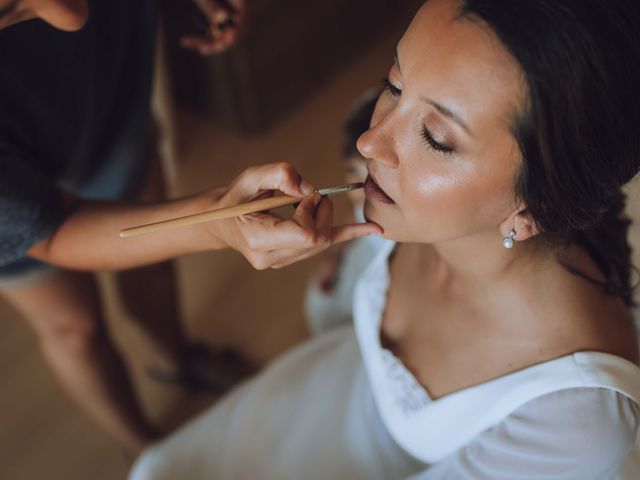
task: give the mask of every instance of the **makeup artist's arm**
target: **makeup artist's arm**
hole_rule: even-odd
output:
[[[253,214],[208,224],[212,230],[212,235],[222,240],[224,244],[240,251],[255,268],[260,269],[283,267],[314,255],[332,245],[367,235],[383,234],[381,227],[373,223],[350,223],[333,227],[333,206],[330,199],[316,194],[303,198],[291,219],[283,219],[273,215],[261,214]],[[301,181],[300,176],[291,165],[283,163],[248,168],[236,178],[220,202],[221,206],[236,205],[254,198],[258,192],[278,189],[293,196]],[[314,188],[307,184],[308,190]]]
[[[256,269],[277,268],[314,255],[334,243],[373,233],[380,233],[380,228],[372,224],[350,225],[332,227],[331,202],[325,198],[315,209],[313,195],[304,196],[313,189],[289,164],[271,164],[246,169],[230,186],[183,199],[154,204],[85,201],[80,199],[69,199],[69,213],[62,225],[50,236],[32,247],[28,252],[30,256],[51,264],[71,269],[92,271],[128,269],[195,252],[230,247],[242,253]],[[286,220],[271,215],[259,214],[183,227],[124,239],[119,237],[119,231],[124,228],[232,205],[246,201],[268,190],[277,190],[302,199],[292,219]]]

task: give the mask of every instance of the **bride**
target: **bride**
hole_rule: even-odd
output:
[[[267,479],[596,479],[640,475],[634,444],[640,418],[640,373],[637,336],[631,315],[630,253],[621,187],[632,179],[640,167],[640,65],[639,14],[633,0],[430,0],[420,9],[394,52],[394,60],[368,130],[357,143],[367,162],[365,217],[383,227],[385,242],[357,283],[353,305],[353,325],[333,328],[289,352],[175,434],[142,455],[131,473],[132,480]]]

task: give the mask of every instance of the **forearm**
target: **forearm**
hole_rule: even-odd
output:
[[[51,236],[34,246],[29,252],[30,256],[51,264],[71,269],[93,271],[116,270],[132,268],[161,261],[183,255],[200,251],[223,248],[224,244],[202,225],[186,226],[129,238],[121,238],[118,233],[124,228],[158,221],[204,211],[215,208],[215,195],[209,193],[183,199],[153,204],[110,202],[99,202],[78,200],[72,205],[67,219]]]
[[[318,253],[331,245],[366,235],[382,233],[381,227],[371,223],[333,226],[332,202],[314,193],[313,186],[302,179],[294,167],[286,163],[274,163],[247,168],[229,186],[189,198],[155,204],[129,204],[125,203],[77,201],[72,205],[66,220],[53,234],[30,249],[28,255],[45,262],[71,269],[92,271],[128,269],[165,260],[189,253],[229,247],[239,252],[257,269],[280,268]],[[122,229],[201,212],[241,204],[269,191],[278,191],[301,199],[291,220],[264,213],[180,227],[123,239],[118,235]]]

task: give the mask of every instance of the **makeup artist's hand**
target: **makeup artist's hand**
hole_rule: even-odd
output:
[[[246,26],[246,15],[245,0],[192,0],[199,9],[203,17],[203,33],[188,35],[181,38],[182,47],[193,49],[204,55],[219,53],[229,48],[234,44]]]
[[[363,236],[382,233],[382,229],[377,225],[372,223],[333,225],[333,206],[330,200],[313,192],[313,187],[303,179],[291,165],[286,163],[277,163],[249,168],[237,177],[221,196],[215,208],[236,205],[259,197],[272,195],[277,189],[288,195],[302,198],[291,219],[285,219],[269,213],[257,213],[208,224],[213,235],[230,247],[238,251],[257,269],[280,268],[312,256],[335,244]]]

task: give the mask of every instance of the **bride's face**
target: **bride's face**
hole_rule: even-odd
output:
[[[512,122],[526,101],[526,88],[520,68],[488,27],[467,19],[457,19],[457,0],[431,0],[424,5],[397,46],[395,61],[388,74],[388,89],[380,97],[368,131],[358,140],[358,149],[368,160],[369,181],[366,186],[365,216],[383,227],[387,238],[399,241],[432,243],[448,241],[480,233],[495,233],[498,246],[501,234],[498,228],[516,209],[514,194],[515,179],[521,163],[521,155],[511,131]]]

